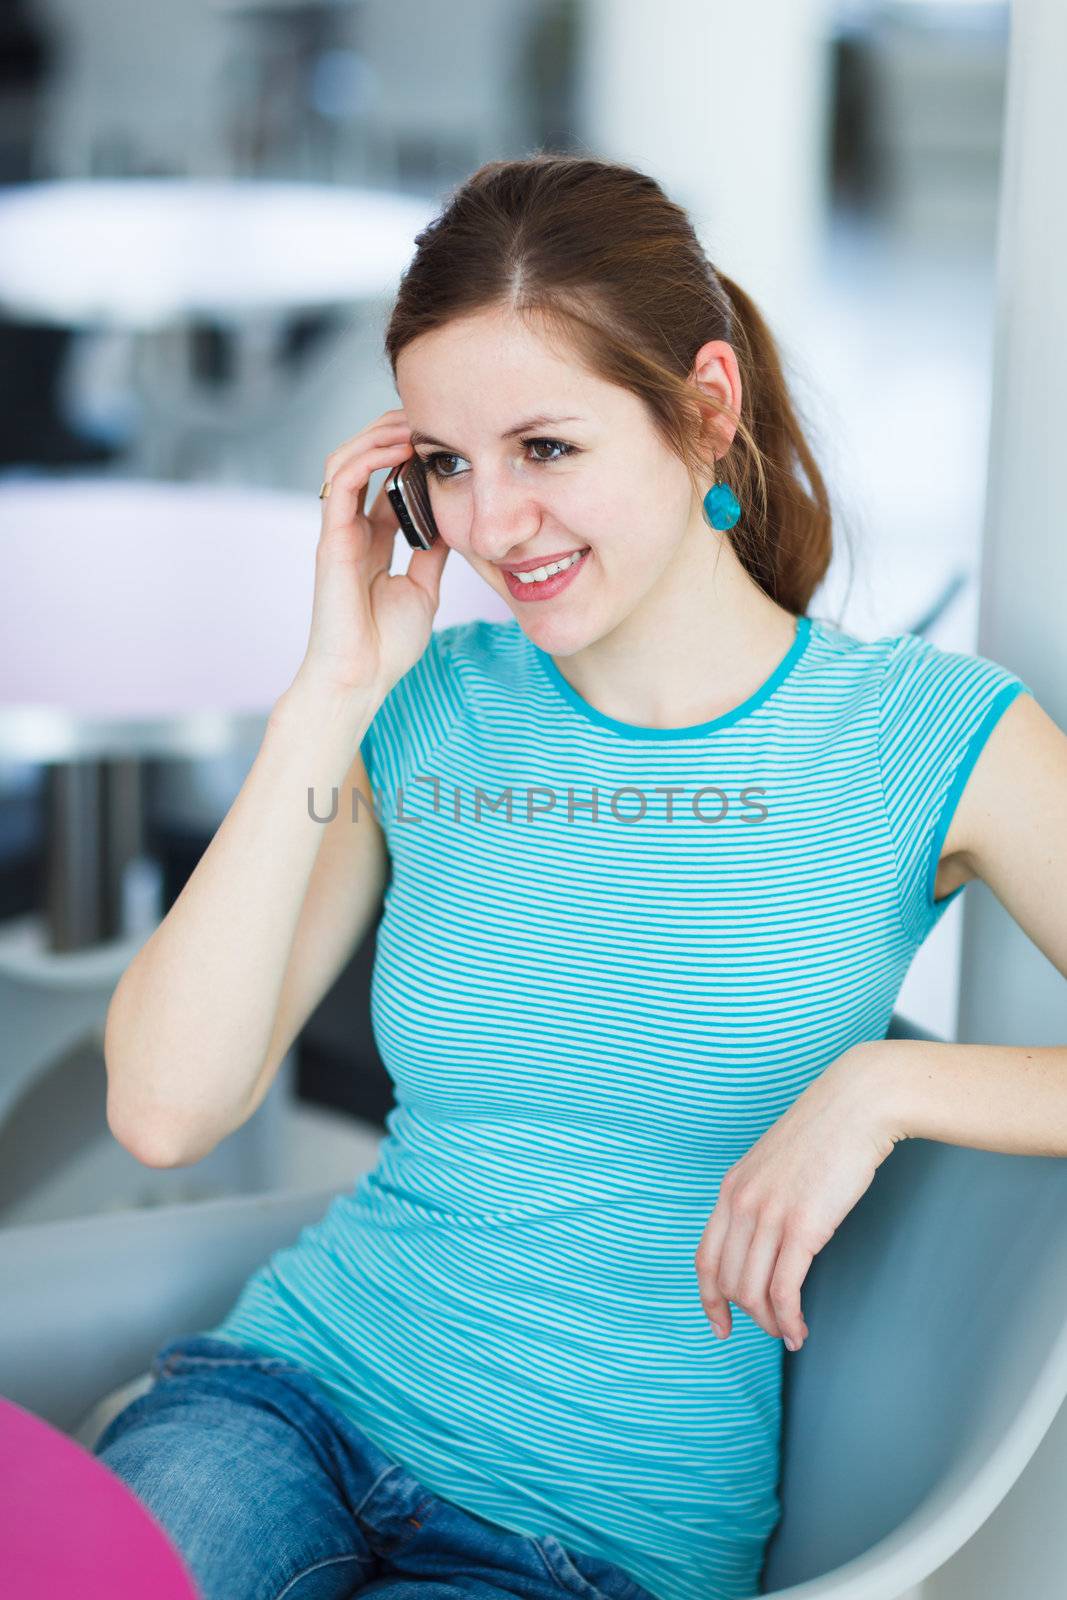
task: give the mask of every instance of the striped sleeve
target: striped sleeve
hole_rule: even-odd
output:
[[[893,639],[885,661],[879,700],[878,749],[882,791],[896,862],[903,924],[919,945],[965,885],[935,903],[932,895],[942,846],[968,778],[995,724],[1019,693],[1032,691],[1019,677],[991,659],[941,648],[910,632]]]
[[[433,631],[422,655],[388,692],[363,736],[359,749],[373,788],[384,798],[383,819],[393,812],[396,792],[422,771],[431,752],[447,737],[459,714],[461,703],[459,682],[451,668],[451,641],[455,626]]]

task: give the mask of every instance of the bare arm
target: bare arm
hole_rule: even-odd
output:
[[[112,997],[105,1028],[108,1122],[117,1139],[148,1166],[195,1163],[250,1117],[265,1095],[288,1047],[363,937],[378,904],[387,860],[381,829],[365,805],[352,823],[350,787],[354,782],[370,799],[370,788],[357,747],[377,708],[369,699],[333,697],[309,690],[298,681],[277,702],[255,762],[227,815],[170,911],[125,971]],[[309,815],[308,788],[313,788],[316,815],[329,815],[335,785],[339,790],[337,816],[326,824]]]
[[[341,791],[337,816],[322,828],[323,837],[302,908],[265,1063],[256,1081],[243,1122],[254,1113],[267,1095],[283,1059],[309,1019],[362,942],[379,909],[388,873],[388,853],[381,825],[370,808],[361,806],[353,823],[350,797],[353,787],[371,797],[371,785],[358,749]]]

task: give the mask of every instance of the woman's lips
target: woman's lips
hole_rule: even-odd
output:
[[[524,583],[515,574],[503,568],[505,579],[509,592],[514,598],[524,601],[545,600],[553,597],[564,589],[582,568],[589,552],[587,548],[578,560],[565,569],[549,577],[542,582]]]

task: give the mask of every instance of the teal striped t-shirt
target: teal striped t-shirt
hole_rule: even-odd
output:
[[[883,1037],[913,954],[961,890],[932,903],[937,859],[963,785],[995,721],[1026,684],[992,660],[942,649],[911,633],[863,642],[826,621],[800,616],[794,643],[761,689],[732,711],[697,726],[652,730],[609,718],[588,704],[513,620],[445,626],[383,702],[361,745],[391,857],[371,987],[374,1035],[396,1092],[376,1167],[253,1275],[216,1334],[304,1363],[351,1421],[434,1492],[497,1524],[615,1562],[661,1600],[735,1600],[756,1594],[767,1541],[779,1518],[782,1345],[735,1305],[730,1338],[718,1341],[700,1303],[694,1256],[724,1175],[827,1065],[858,1041]]]

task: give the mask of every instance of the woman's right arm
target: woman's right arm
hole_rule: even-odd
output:
[[[387,861],[382,831],[369,805],[360,805],[352,822],[351,788],[354,783],[370,801],[371,789],[357,747],[377,708],[371,700],[333,700],[295,683],[274,707],[262,745],[237,797],[173,906],[127,968],[112,995],[105,1026],[108,1124],[118,1141],[149,1166],[185,1165],[199,1160],[254,1114],[291,1043],[364,936],[378,905]],[[336,788],[338,813],[329,823],[313,820],[307,789],[313,788],[315,814],[327,817]]]
[[[387,857],[380,825],[372,815],[370,786],[357,748],[387,693],[424,652],[430,637],[448,547],[439,539],[430,549],[413,551],[405,574],[389,572],[398,521],[382,488],[369,514],[363,511],[367,485],[373,471],[410,455],[410,431],[401,410],[387,413],[328,457],[310,639],[302,667],[272,711],[264,739],[241,790],[175,903],[123,974],[112,997],[105,1025],[108,1124],[118,1141],[149,1166],[174,1166],[197,1162],[252,1115],[264,1097],[285,1053],[366,932],[385,881]],[[307,803],[312,789],[316,815],[329,815],[334,787],[338,790],[338,814],[330,823],[316,822]],[[351,787],[361,789],[367,800],[351,821]]]

